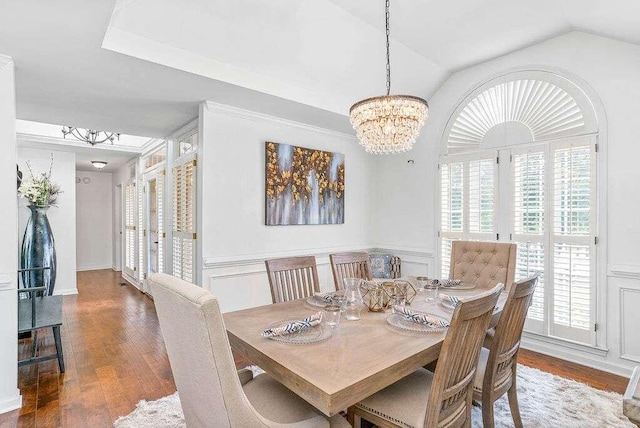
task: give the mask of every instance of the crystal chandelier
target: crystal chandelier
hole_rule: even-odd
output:
[[[63,126],[62,131],[64,139],[65,137],[70,134],[78,140],[83,141],[92,145],[93,146],[109,141],[112,145],[115,139],[119,139],[120,133],[115,133],[88,129],[84,129],[68,126]]]
[[[391,84],[389,11],[390,0],[385,1],[386,53],[386,96],[381,96],[365,99],[353,105],[350,110],[350,121],[356,131],[359,142],[364,147],[366,152],[376,154],[389,154],[398,153],[410,150],[415,142],[428,116],[428,103],[423,99],[418,97],[405,95],[390,95]]]

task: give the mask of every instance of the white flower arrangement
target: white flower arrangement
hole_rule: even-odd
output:
[[[26,162],[28,168],[30,173],[30,178],[23,180],[18,190],[20,197],[27,199],[30,204],[37,206],[48,206],[55,205],[59,193],[62,193],[59,185],[51,181],[51,175],[53,163],[53,155],[48,173],[44,173],[34,174],[29,161]]]

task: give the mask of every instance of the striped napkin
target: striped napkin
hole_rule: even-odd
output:
[[[439,296],[441,300],[441,301],[446,302],[452,303],[454,306],[463,299],[460,298],[455,296],[454,296],[442,293],[440,293]]]
[[[450,287],[462,285],[463,281],[462,280],[448,279],[434,279],[429,281],[431,286]]]
[[[262,337],[272,337],[285,335],[295,333],[300,331],[304,329],[310,328],[320,324],[322,317],[322,312],[320,311],[312,315],[301,320],[293,321],[283,326],[275,328],[267,329],[262,332]]]
[[[445,320],[438,318],[425,313],[415,312],[403,306],[399,305],[393,305],[394,312],[404,315],[406,319],[417,323],[424,324],[428,326],[439,328],[444,327],[449,327],[449,323]]]
[[[332,302],[334,298],[334,292],[323,293],[321,292],[315,292],[313,296],[319,299],[328,303]]]

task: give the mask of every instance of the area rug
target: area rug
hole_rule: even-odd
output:
[[[622,414],[622,396],[616,393],[601,391],[575,381],[562,378],[540,370],[519,365],[518,370],[518,395],[523,424],[526,428],[535,427],[588,428],[616,427],[632,428],[636,427]],[[174,394],[154,401],[141,400],[131,414],[119,418],[113,425],[117,428],[138,428],[142,427],[167,428],[186,427],[184,420],[178,394]],[[495,402],[495,426],[501,428],[512,427],[513,423],[506,396]],[[472,424],[473,428],[482,428],[481,408],[473,407]],[[255,373],[262,372],[257,368],[253,368]]]

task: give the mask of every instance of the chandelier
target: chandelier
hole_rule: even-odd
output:
[[[112,145],[115,139],[119,139],[120,133],[115,133],[88,129],[84,129],[68,126],[63,126],[62,131],[64,139],[65,137],[70,134],[77,139],[85,142],[90,144],[93,146],[109,141]]]
[[[379,96],[363,100],[353,105],[350,109],[350,121],[356,132],[360,144],[364,147],[366,152],[376,154],[392,154],[411,150],[428,116],[428,102],[419,97],[404,95],[390,95],[391,85],[390,46],[390,28],[389,24],[390,16],[390,0],[385,1],[386,53],[386,96]]]

